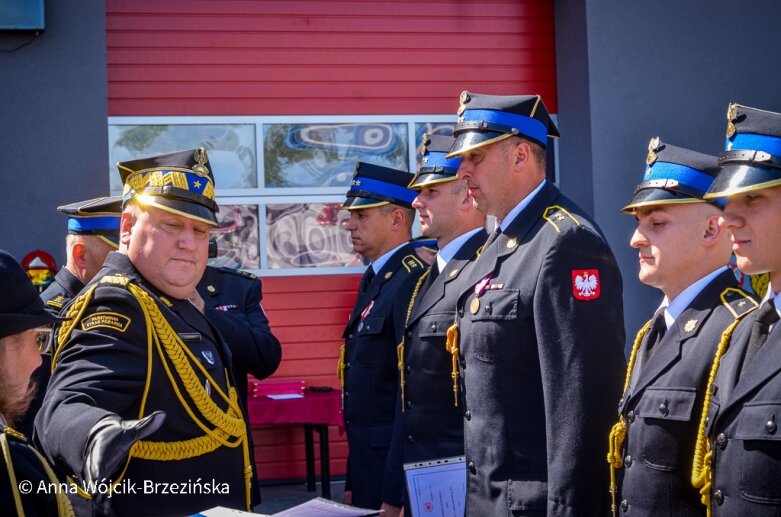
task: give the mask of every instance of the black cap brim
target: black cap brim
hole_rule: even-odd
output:
[[[210,209],[200,204],[174,199],[167,198],[163,196],[138,194],[133,197],[136,201],[143,206],[153,206],[172,213],[186,217],[214,226],[219,226],[216,218],[216,214]]]
[[[462,156],[469,151],[489,145],[513,136],[511,133],[506,133],[490,131],[481,131],[474,130],[470,131],[465,131],[457,135],[451,149],[450,153],[446,155],[446,159]]]
[[[637,208],[649,206],[653,206],[675,204],[707,203],[702,199],[694,197],[675,191],[657,188],[647,188],[637,191],[628,204],[621,209],[625,213],[633,213]]]
[[[769,188],[781,185],[781,169],[756,166],[745,163],[733,163],[724,165],[705,196],[706,199],[725,197],[747,192]]]
[[[370,198],[361,197],[355,196],[357,197],[347,197],[341,207],[346,210],[352,210],[369,208],[381,206],[391,203],[387,201]]]
[[[2,338],[33,329],[42,325],[56,325],[68,319],[56,317],[42,309],[40,314],[0,314],[0,338]]]
[[[408,188],[413,189],[421,189],[434,184],[450,182],[458,179],[456,175],[444,173],[445,172],[419,172]]]

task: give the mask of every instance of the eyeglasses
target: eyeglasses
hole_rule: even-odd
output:
[[[52,327],[39,327],[29,330],[36,333],[36,342],[38,350],[41,354],[45,354],[50,352],[52,346],[54,333]]]

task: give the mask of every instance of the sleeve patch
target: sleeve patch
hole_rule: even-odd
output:
[[[599,298],[601,291],[601,283],[598,269],[586,269],[584,270],[572,270],[572,286],[575,299],[585,301],[593,300]]]
[[[125,332],[132,321],[126,316],[112,312],[97,312],[84,319],[81,324],[82,330],[87,331],[93,330],[99,328],[104,328],[120,332]]]

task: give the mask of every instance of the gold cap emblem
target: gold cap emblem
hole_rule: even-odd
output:
[[[192,168],[193,172],[200,176],[208,177],[208,168],[205,166],[208,161],[208,157],[205,148],[201,147],[194,152],[194,158],[197,162]]]
[[[468,91],[465,90],[461,92],[460,99],[460,105],[457,112],[457,115],[462,115],[466,108],[466,104],[470,102],[471,99]]]
[[[658,157],[656,153],[661,143],[659,137],[655,137],[650,140],[648,147],[648,152],[646,160],[647,165],[652,165],[656,161]]]
[[[727,122],[726,137],[731,138],[736,132],[736,127],[734,122],[737,117],[737,111],[738,105],[735,103],[731,103],[728,105],[727,118]]]

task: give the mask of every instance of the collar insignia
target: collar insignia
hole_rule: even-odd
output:
[[[737,109],[738,105],[735,103],[730,103],[728,107],[727,116],[727,120],[728,122],[726,132],[726,137],[731,138],[736,132],[736,127],[734,122],[737,117]]]
[[[212,285],[208,285],[207,288],[208,292],[212,293],[216,292],[216,288]]]
[[[392,278],[391,277],[393,273],[389,271],[384,275],[384,279],[386,280],[390,278]]]
[[[697,324],[698,320],[696,319],[691,319],[686,322],[686,323],[684,327],[684,332],[689,332],[693,331]]]
[[[650,140],[648,147],[648,153],[646,159],[646,163],[650,166],[657,160],[657,156],[656,152],[660,145],[660,141],[659,137],[655,137]]]

